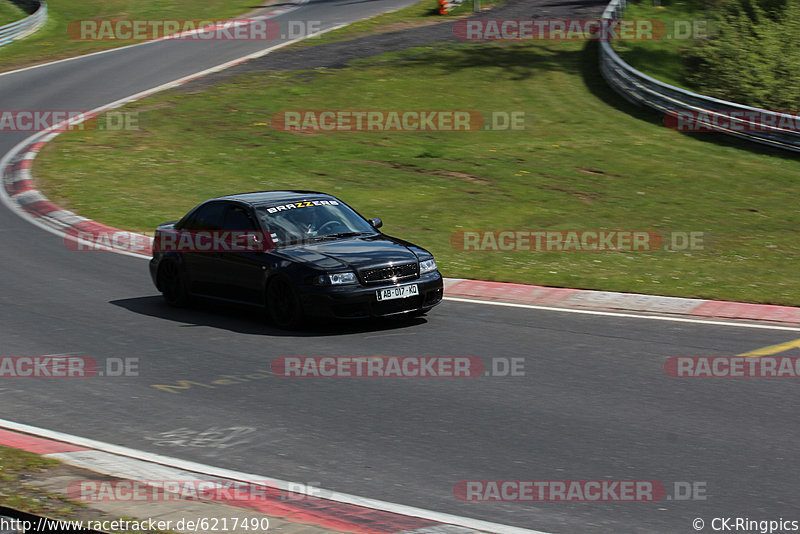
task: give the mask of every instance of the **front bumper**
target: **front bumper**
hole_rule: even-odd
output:
[[[378,317],[425,312],[441,302],[443,294],[443,279],[438,271],[421,275],[418,279],[406,281],[396,285],[404,285],[413,283],[418,285],[419,294],[411,297],[378,302],[376,294],[378,290],[396,286],[389,284],[382,284],[366,286],[361,284],[337,286],[306,287],[299,297],[305,314],[314,317],[357,318]]]

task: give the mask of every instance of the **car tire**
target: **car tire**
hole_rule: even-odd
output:
[[[295,289],[289,281],[283,277],[278,276],[272,279],[269,283],[266,293],[266,305],[269,316],[274,325],[280,328],[289,330],[298,328],[301,324],[303,320],[303,314],[301,305]]]
[[[166,260],[161,263],[158,272],[158,285],[167,304],[173,307],[186,307],[190,302],[190,297],[185,277],[176,261]]]

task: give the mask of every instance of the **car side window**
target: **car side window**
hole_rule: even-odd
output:
[[[224,222],[226,207],[224,203],[217,202],[205,205],[199,208],[188,220],[183,223],[181,229],[195,231],[213,231],[222,229]]]
[[[255,224],[247,210],[241,206],[229,205],[225,211],[225,220],[222,230],[239,231],[250,231],[257,230],[256,224]]]

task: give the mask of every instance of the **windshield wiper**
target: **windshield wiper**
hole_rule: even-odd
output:
[[[341,233],[329,234],[322,236],[317,236],[318,239],[333,239],[338,238],[353,237],[363,235],[369,232],[343,232]]]
[[[279,243],[283,246],[305,243],[317,241],[322,240],[343,238],[348,237],[353,237],[372,233],[368,232],[341,232],[343,233],[329,234],[322,236],[316,236],[306,237],[302,239],[298,239],[286,241]]]

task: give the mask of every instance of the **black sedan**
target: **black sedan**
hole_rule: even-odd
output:
[[[195,295],[265,307],[276,326],[295,329],[307,317],[359,318],[400,315],[412,316],[424,314],[442,300],[443,281],[433,257],[426,249],[377,231],[383,225],[381,219],[366,219],[339,199],[327,194],[311,191],[268,191],[224,196],[201,203],[180,220],[162,224],[156,229],[150,271],[156,286],[170,305],[185,306]]]

